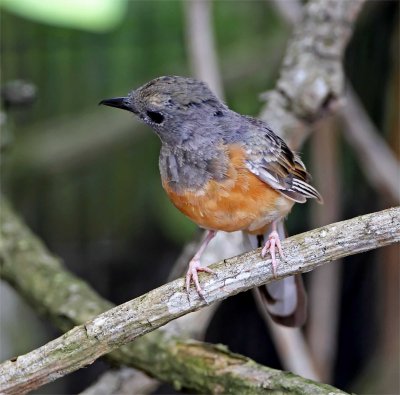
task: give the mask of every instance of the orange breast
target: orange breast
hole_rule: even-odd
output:
[[[222,182],[211,180],[199,191],[188,191],[184,193],[178,194],[171,189],[167,182],[163,181],[163,186],[173,204],[182,212],[201,227],[208,229],[219,230],[230,232],[240,230],[246,230],[256,234],[263,233],[262,229],[274,220],[284,216],[288,213],[293,205],[293,202],[284,197],[278,192],[269,186],[248,170],[244,162],[245,154],[241,146],[231,146],[228,152],[230,159],[230,166],[227,179]]]

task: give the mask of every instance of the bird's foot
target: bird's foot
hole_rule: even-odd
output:
[[[189,267],[186,276],[186,289],[188,294],[189,294],[190,286],[192,280],[200,297],[204,299],[204,295],[203,290],[200,285],[198,276],[198,272],[205,272],[213,274],[215,274],[215,272],[209,268],[207,267],[200,266],[200,261],[197,259],[193,258],[189,263]]]
[[[272,268],[274,277],[278,277],[276,275],[276,270],[277,266],[276,257],[275,253],[277,249],[281,258],[285,257],[282,250],[280,238],[278,232],[274,229],[269,235],[268,239],[263,248],[261,254],[261,255],[264,259],[268,252],[270,253],[272,262]]]

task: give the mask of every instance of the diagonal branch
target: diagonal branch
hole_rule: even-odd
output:
[[[400,202],[400,190],[398,182],[400,175],[400,165],[393,152],[381,136],[368,116],[365,112],[357,96],[348,83],[346,105],[341,110],[341,115],[346,127],[346,132],[343,134],[346,139],[353,147],[361,164],[361,168],[371,185],[392,198],[395,203]]]
[[[256,250],[218,263],[213,266],[217,276],[202,276],[207,302],[199,298],[193,289],[189,299],[184,290],[183,280],[179,279],[162,286],[140,297],[105,312],[82,325],[77,326],[62,336],[29,353],[0,365],[0,388],[8,393],[20,393],[27,390],[31,390],[91,363],[99,357],[116,349],[178,317],[238,293],[274,280],[271,269],[270,261],[260,259],[260,251]],[[400,208],[397,207],[319,228],[284,240],[285,260],[279,264],[278,278],[301,272],[309,271],[320,265],[345,256],[358,253],[400,241]],[[11,279],[14,261],[35,259],[31,255],[31,248],[40,254],[43,248],[37,240],[30,240],[28,232],[22,235],[15,234],[22,225],[14,222],[9,210],[3,204],[2,211],[2,243],[1,247],[2,273],[5,278]],[[147,360],[138,361],[136,366],[157,375],[154,348],[149,347],[154,351],[149,356],[148,351],[143,355]],[[184,359],[191,355],[187,348],[191,343],[187,341],[180,351],[175,349],[175,360],[179,356]],[[60,282],[60,288],[65,275],[58,264],[59,276],[47,279],[52,282]],[[164,341],[156,331],[153,335],[154,344]],[[179,373],[180,380],[191,380],[191,375]],[[68,309],[68,301],[63,294],[64,303],[62,308]],[[144,343],[134,342],[137,351]],[[54,262],[44,261],[44,269]],[[188,388],[199,388],[192,382]],[[93,309],[98,310],[100,306],[92,305]],[[195,347],[195,356],[200,351]]]

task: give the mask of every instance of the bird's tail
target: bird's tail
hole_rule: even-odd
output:
[[[307,298],[301,274],[275,281],[252,290],[258,294],[257,301],[262,301],[262,308],[265,308],[273,320],[277,323],[285,326],[292,327],[302,326],[305,322],[307,314]],[[260,237],[243,232],[243,240],[246,247],[253,249],[262,246],[264,241],[268,236],[270,229]],[[281,240],[285,239],[285,232],[283,223],[279,222],[277,230]]]

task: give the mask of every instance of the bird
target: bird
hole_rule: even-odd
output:
[[[252,247],[262,246],[261,256],[265,258],[270,253],[273,273],[276,278],[277,263],[276,254],[284,257],[281,241],[285,236],[281,221],[287,216],[295,203],[303,203],[310,198],[322,203],[322,197],[310,183],[311,178],[298,154],[292,151],[267,123],[259,119],[238,113],[232,110],[216,96],[204,82],[190,77],[172,76],[161,76],[131,91],[127,96],[104,99],[99,104],[129,111],[154,130],[161,141],[159,164],[162,185],[172,203],[185,215],[200,227],[206,230],[204,238],[195,254],[189,263],[185,281],[187,293],[193,281],[199,296],[204,297],[204,291],[200,284],[198,272],[215,273],[210,268],[201,265],[200,258],[209,243],[219,231],[229,232],[242,231]],[[288,326],[299,326],[304,323],[306,315],[306,299],[301,277],[293,275],[259,288],[259,294],[272,318],[278,323]]]

